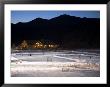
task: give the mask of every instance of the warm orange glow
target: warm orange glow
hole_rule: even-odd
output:
[[[45,49],[48,48],[46,49],[51,48],[55,48],[59,46],[55,44],[43,44],[42,42],[38,41],[34,43],[32,44],[34,45],[30,45],[29,43],[29,46],[26,40],[25,40],[23,41],[22,42],[18,47],[18,48],[15,49],[22,49],[20,50],[31,48],[37,49],[38,48],[42,49],[43,48]]]
[[[42,46],[44,45],[39,45]]]

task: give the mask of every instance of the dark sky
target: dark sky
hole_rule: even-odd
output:
[[[73,16],[81,17],[94,18],[100,18],[100,11],[11,11],[11,23],[26,22],[27,22],[39,17],[42,18],[46,19],[50,19],[57,16],[64,14],[70,15]]]

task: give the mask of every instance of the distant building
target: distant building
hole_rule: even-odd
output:
[[[26,40],[25,40],[19,45],[21,46],[19,46],[21,50],[24,49],[28,49],[29,47],[29,46]]]
[[[45,41],[44,41],[40,42],[42,41],[30,40],[25,40],[20,43],[22,44],[20,44],[15,48],[19,50],[33,49],[54,49],[58,47],[58,45],[52,42],[48,41],[47,42]],[[14,45],[13,47],[15,47]]]

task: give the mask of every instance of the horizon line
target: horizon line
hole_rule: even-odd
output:
[[[11,21],[11,24],[15,24],[22,23],[27,23],[39,18],[43,19],[50,20],[57,17],[64,15],[72,16],[73,15],[66,14],[63,14],[56,16],[48,19],[48,18],[37,17],[29,21],[24,21],[26,22],[21,21],[23,22],[20,21],[16,23],[12,23]],[[99,18],[93,17],[84,17],[74,16],[72,17],[84,18],[89,18],[87,19],[91,18],[96,19],[100,19],[100,16]]]

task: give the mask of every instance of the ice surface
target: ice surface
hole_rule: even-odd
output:
[[[70,77],[78,77],[82,76],[87,77],[92,76],[92,77],[96,76],[100,76],[100,52],[92,51],[93,52],[81,51],[74,51],[62,50],[64,51],[51,52],[53,51],[45,52],[21,52],[13,53],[12,52],[11,57],[12,55],[11,60],[16,59],[21,60],[23,61],[18,63],[14,62],[11,62],[11,76],[20,77],[28,77],[33,76],[37,77],[41,76],[45,77],[48,76],[49,77],[53,76],[57,77],[58,76],[65,77],[69,76]]]

